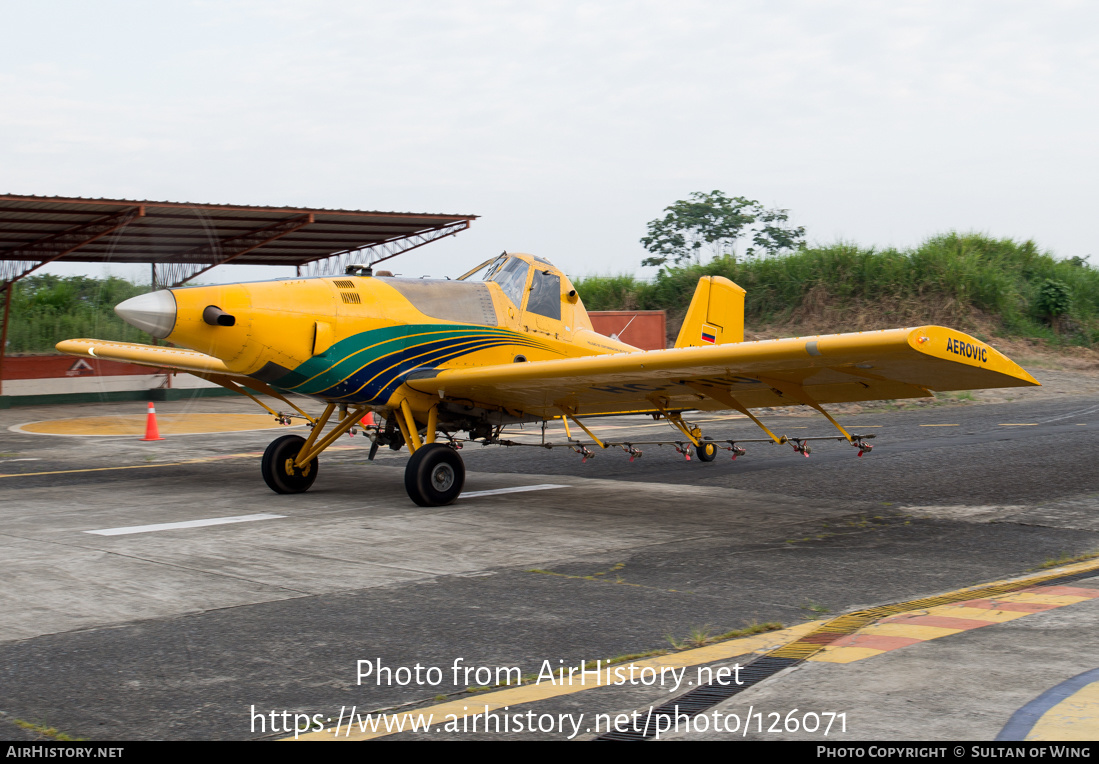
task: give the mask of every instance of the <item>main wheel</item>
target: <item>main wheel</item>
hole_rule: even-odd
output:
[[[696,446],[696,454],[699,460],[705,462],[711,462],[715,460],[717,455],[717,446],[711,442],[704,441],[698,446]]]
[[[421,446],[410,458],[406,466],[405,475],[405,487],[410,498],[419,506],[440,506],[452,503],[460,494],[464,485],[465,471],[464,463],[455,450],[444,444],[434,443]]]
[[[296,435],[285,435],[271,442],[264,453],[261,464],[261,470],[265,482],[274,491],[281,494],[301,493],[309,489],[316,479],[319,466],[318,460],[315,456],[304,468],[297,468],[292,465],[306,439]]]

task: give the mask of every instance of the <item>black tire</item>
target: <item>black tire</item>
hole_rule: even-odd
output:
[[[444,444],[434,443],[421,446],[410,458],[406,466],[405,475],[405,485],[408,495],[417,505],[426,507],[447,505],[455,501],[460,494],[464,485],[465,471],[464,463],[455,450]]]
[[[288,462],[292,463],[300,451],[305,439],[297,435],[285,435],[271,442],[264,453],[261,464],[261,471],[265,482],[275,493],[286,494],[300,493],[309,489],[316,479],[319,467],[319,460],[315,457],[304,469],[291,467]]]
[[[698,446],[696,446],[696,454],[698,459],[703,462],[713,462],[716,458],[718,449],[716,445],[711,442],[704,441]]]

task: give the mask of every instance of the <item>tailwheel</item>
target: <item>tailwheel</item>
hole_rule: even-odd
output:
[[[696,454],[699,460],[705,462],[713,462],[716,458],[718,448],[713,442],[703,441],[696,448]]]
[[[406,466],[405,475],[405,487],[410,498],[419,506],[440,506],[452,503],[460,494],[464,485],[465,469],[463,461],[456,451],[447,445],[436,443],[423,445],[413,453]]]
[[[271,442],[264,453],[261,464],[261,470],[265,482],[274,492],[282,494],[300,493],[309,489],[316,479],[319,463],[315,456],[304,468],[295,468],[293,464],[306,440],[298,435],[285,435]]]

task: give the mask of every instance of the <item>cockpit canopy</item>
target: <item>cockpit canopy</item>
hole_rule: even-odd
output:
[[[503,254],[493,260],[484,262],[472,271],[462,276],[459,280],[476,280],[497,283],[506,297],[520,310],[523,306],[523,297],[529,278],[530,294],[525,311],[561,321],[561,277],[552,264],[542,258],[530,256],[529,262],[526,256]],[[538,268],[539,264],[547,267]]]

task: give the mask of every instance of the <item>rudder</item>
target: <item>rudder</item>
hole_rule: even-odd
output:
[[[700,347],[713,344],[723,344],[744,341],[744,308],[745,290],[730,280],[720,276],[706,276],[701,278],[687,312],[674,347]]]

